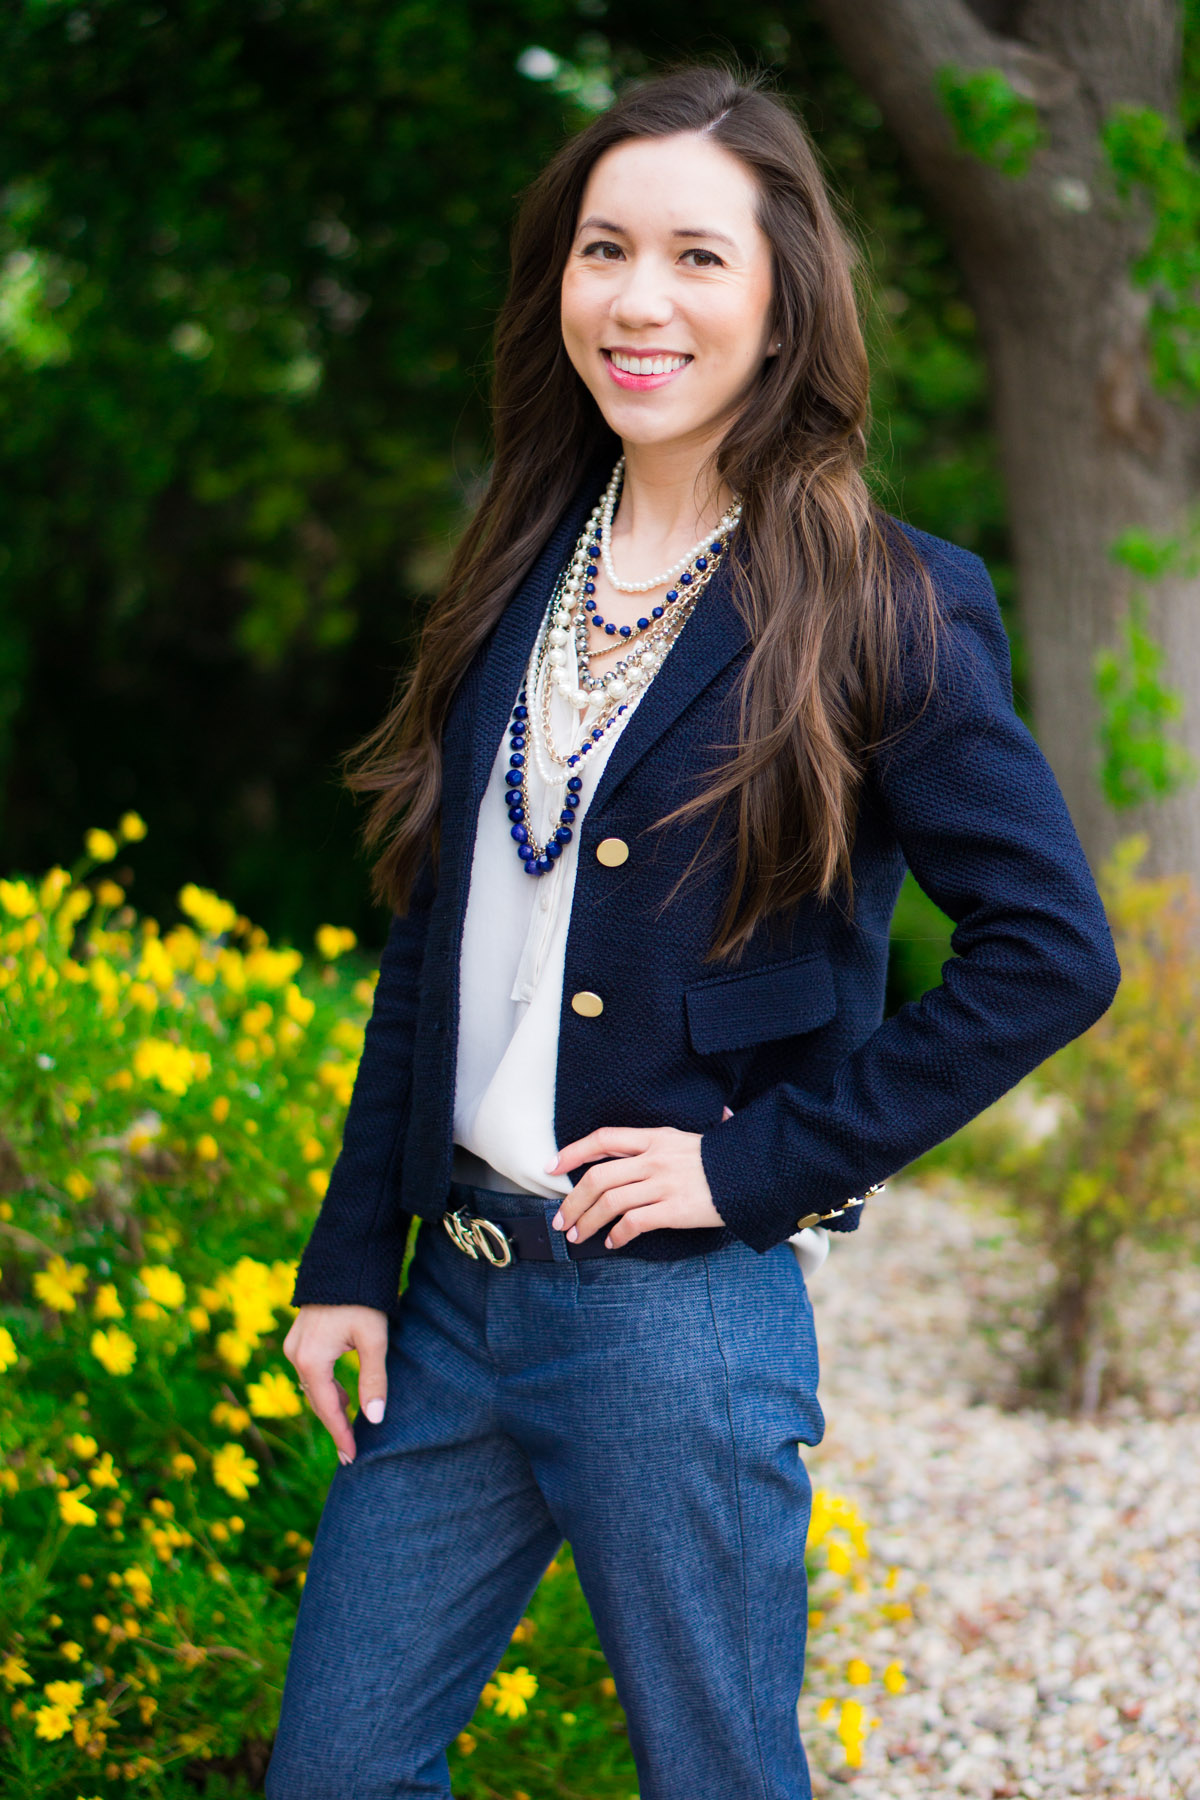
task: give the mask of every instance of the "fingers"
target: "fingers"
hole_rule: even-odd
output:
[[[359,1355],[359,1403],[368,1420],[373,1424],[380,1424],[385,1414],[388,1387],[386,1369],[386,1356],[388,1341],[386,1316],[374,1311],[371,1319],[379,1321],[378,1328],[368,1321],[356,1334],[356,1345]]]
[[[349,1394],[333,1372],[338,1359],[348,1351],[355,1350],[359,1359],[359,1399],[369,1419],[374,1411],[381,1419],[387,1396],[386,1355],[388,1339],[388,1316],[378,1309],[355,1305],[313,1305],[301,1308],[283,1344],[284,1355],[293,1363],[300,1386],[313,1412],[329,1432],[343,1464],[355,1460],[356,1446],[349,1410]]]
[[[341,1461],[347,1463],[354,1460],[356,1446],[348,1413],[348,1398],[345,1387],[334,1377],[331,1366],[322,1371],[314,1368],[308,1370],[303,1384],[312,1410],[328,1431],[333,1440]]]
[[[628,1156],[637,1154],[646,1148],[651,1134],[647,1128],[603,1127],[561,1148],[555,1159],[546,1166],[546,1173],[565,1172],[587,1162],[606,1156]]]
[[[572,1242],[582,1242],[597,1232],[604,1230],[616,1219],[631,1209],[641,1210],[661,1196],[647,1179],[626,1179],[604,1189],[578,1212],[574,1224],[570,1222],[564,1201],[563,1216],[567,1218],[566,1237]]]

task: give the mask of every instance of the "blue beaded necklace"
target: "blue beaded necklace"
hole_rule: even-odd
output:
[[[528,762],[535,723],[530,694],[537,695],[544,664],[549,673],[542,687],[542,722],[546,753],[563,769],[577,769],[628,709],[627,697],[648,683],[670,648],[723,555],[740,512],[740,503],[695,553],[659,605],[633,627],[606,621],[596,612],[595,582],[606,526],[610,526],[615,485],[623,473],[623,458],[605,495],[595,507],[555,585],[509,725],[509,766],[505,777],[504,796],[512,838],[526,875],[539,876],[551,873],[574,834],[576,812],[582,802],[582,778],[578,772],[566,776],[562,810],[545,843],[539,845],[530,828],[533,815],[528,786]],[[564,757],[555,751],[550,726],[551,685],[557,685],[573,706],[600,705],[603,709],[580,745]],[[635,648],[601,676],[592,676],[587,666],[589,622],[609,638],[619,635]],[[565,643],[574,628],[579,686],[572,691],[567,680]]]

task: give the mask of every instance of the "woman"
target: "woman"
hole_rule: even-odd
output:
[[[523,199],[496,346],[494,466],[394,713],[367,742],[351,784],[374,795],[375,891],[395,909],[340,1156],[299,1270],[286,1352],[339,1450],[301,1603],[267,1792],[272,1800],[375,1800],[450,1795],[445,1748],[468,1720],[550,1558],[567,1537],[626,1712],[643,1800],[799,1800],[811,1792],[794,1711],[803,1676],[809,1484],[797,1447],[822,1437],[812,1313],[792,1239],[828,1215],[840,1231],[858,1225],[863,1195],[977,1113],[1107,1009],[1120,975],[1101,903],[1053,774],[1013,709],[1007,641],[981,560],[880,512],[862,482],[868,383],[848,246],[801,124],[762,84],[708,66],[683,68],[633,88],[561,150]],[[882,1023],[888,925],[906,864],[956,926],[941,985]],[[361,1409],[351,1425],[333,1364],[357,1350]],[[412,1217],[421,1219],[404,1297],[397,1294]]]

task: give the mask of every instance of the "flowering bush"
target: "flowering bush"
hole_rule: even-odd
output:
[[[1118,1375],[1115,1321],[1107,1300],[1122,1240],[1135,1231],[1147,1242],[1172,1243],[1192,1224],[1200,1175],[1200,898],[1188,876],[1148,879],[1137,874],[1149,841],[1141,834],[1123,840],[1105,866],[1099,880],[1123,974],[1113,1005],[1093,1026],[1050,1058],[925,1162],[931,1168],[947,1166],[994,1190],[1046,1252],[1055,1272],[1038,1335],[1031,1385],[1057,1391],[1073,1409],[1091,1410]]]
[[[275,946],[222,898],[190,884],[179,890],[180,921],[166,930],[136,914],[101,866],[146,829],[129,813],[115,832],[91,831],[77,866],[0,885],[0,1790],[14,1800],[97,1800],[135,1788],[160,1800],[257,1792],[269,1753],[298,1597],[334,1454],[281,1356],[297,1259],[338,1144],[373,994],[373,978],[352,965],[353,934],[323,925],[315,959]],[[559,1767],[593,1800],[631,1794],[634,1782],[620,1709],[564,1548],[454,1750],[458,1793],[556,1794]],[[815,1662],[851,1764],[869,1722],[854,1713],[860,1675],[848,1651]],[[814,1514],[814,1579],[836,1570],[840,1534],[858,1556],[850,1515],[822,1497]],[[835,1640],[824,1609],[813,1616],[815,1643]]]

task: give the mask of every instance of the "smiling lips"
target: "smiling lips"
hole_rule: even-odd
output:
[[[669,353],[637,355],[617,350],[606,350],[602,353],[610,374],[615,382],[623,388],[643,391],[664,386],[678,375],[694,358],[690,356]]]

